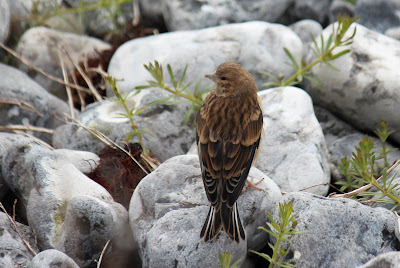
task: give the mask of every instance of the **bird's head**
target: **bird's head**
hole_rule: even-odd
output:
[[[224,97],[236,96],[244,94],[257,93],[255,81],[251,74],[239,64],[234,62],[226,62],[220,65],[214,73],[205,75],[208,78],[215,82],[215,86],[214,88],[217,95]]]

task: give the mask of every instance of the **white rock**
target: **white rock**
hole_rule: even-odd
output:
[[[312,68],[312,75],[322,84],[318,85],[306,83],[306,89],[312,97],[315,103],[329,110],[361,130],[372,131],[378,127],[381,120],[386,120],[389,128],[395,131],[391,136],[395,141],[400,142],[400,118],[398,114],[398,108],[400,104],[400,94],[398,87],[400,80],[398,69],[400,65],[400,41],[372,31],[358,24],[354,24],[349,30],[345,38],[350,36],[356,27],[357,31],[352,44],[348,47],[343,47],[333,51],[337,53],[344,49],[351,49],[349,53],[330,62],[341,71],[333,70],[323,63]],[[333,27],[329,27],[322,32],[326,41]],[[308,58],[309,63],[315,58],[310,51]]]
[[[253,75],[259,88],[268,80],[266,76],[260,74],[259,71],[266,71],[276,75],[281,74],[288,78],[294,70],[283,62],[289,61],[282,47],[286,47],[291,51],[295,58],[301,58],[303,50],[302,42],[296,34],[286,26],[257,21],[225,25],[217,27],[199,30],[167,33],[133,40],[125,43],[116,51],[111,60],[108,70],[110,75],[123,80],[118,82],[121,91],[126,92],[139,85],[147,84],[147,80],[153,79],[143,66],[156,60],[163,64],[165,81],[169,81],[166,65],[170,64],[179,80],[186,65],[188,65],[185,82],[193,82],[189,89],[193,92],[195,81],[199,78],[204,78],[205,74],[213,72],[219,64],[228,61],[237,61]],[[209,80],[203,79],[200,84],[200,88],[203,89],[212,84]],[[112,95],[109,91],[108,95]]]
[[[67,50],[72,60],[76,62],[85,61],[88,57],[92,57],[96,55],[96,51],[102,51],[110,48],[110,45],[98,39],[54,30],[43,27],[34,27],[25,32],[19,41],[16,51],[23,57],[28,60],[37,67],[48,73],[56,76],[62,79],[62,71],[59,58],[59,50],[57,45],[63,47]],[[34,79],[47,90],[53,94],[61,98],[66,99],[66,91],[64,86],[50,80],[41,74],[34,72]],[[18,67],[26,72],[32,72],[29,67],[18,61]],[[66,67],[70,69],[74,67],[69,64],[66,56],[60,52],[66,63]],[[54,43],[58,45],[50,44],[50,39]]]
[[[309,188],[305,191],[321,195],[325,195],[328,190],[328,184],[330,181],[330,171],[328,161],[328,154],[323,133],[314,113],[311,99],[306,92],[298,88],[292,87],[282,87],[260,91],[259,95],[262,101],[264,121],[264,130],[265,134],[262,140],[262,145],[256,167],[273,179],[284,192],[300,191]]]
[[[162,11],[167,28],[171,31],[180,30],[197,29],[224,24],[232,22],[238,22],[256,20],[262,20],[272,22],[277,21],[291,4],[291,0],[272,1],[274,0],[247,1],[233,0],[234,1],[208,0],[199,2],[194,0],[187,1],[179,0],[171,0],[169,1],[162,1],[163,7]]]
[[[49,93],[37,83],[24,73],[17,69],[0,63],[0,71],[1,75],[0,84],[0,98],[10,101],[16,104],[0,105],[0,125],[6,125],[10,124],[19,125],[33,125],[37,127],[41,127],[53,129],[62,124],[61,118],[63,118],[65,113],[69,114],[69,109],[66,103]],[[51,135],[47,133],[43,133],[30,131],[29,134],[36,136],[47,142],[51,141]],[[22,104],[18,105],[20,101]]]
[[[68,256],[60,251],[53,249],[49,249],[44,251],[43,251],[38,254],[33,258],[31,263],[29,267],[27,268],[53,268],[57,267],[64,268],[79,268],[79,266]]]
[[[245,258],[247,249],[260,249],[266,238],[265,234],[256,228],[265,225],[266,218],[265,211],[271,211],[274,202],[282,198],[279,189],[274,182],[259,170],[252,168],[248,177],[254,182],[264,179],[258,186],[262,191],[250,189],[238,198],[238,204],[240,215],[246,231],[246,240],[240,243],[232,242],[223,232],[211,243],[205,243],[199,236],[201,228],[205,220],[209,207],[203,185],[198,157],[194,155],[184,155],[169,159],[141,181],[135,190],[130,203],[129,216],[131,226],[135,239],[139,245],[139,251],[142,258],[144,267],[169,267],[173,266],[180,267],[212,267],[218,265],[218,253],[223,249],[233,254],[234,258]]]
[[[17,195],[21,198],[26,209],[28,222],[37,235],[39,247],[43,249],[55,248],[69,255],[81,267],[88,267],[100,255],[101,251],[108,240],[112,240],[118,247],[125,248],[129,244],[132,250],[133,244],[132,237],[126,233],[128,225],[128,213],[122,205],[114,202],[107,190],[84,175],[78,169],[88,169],[82,162],[97,163],[99,158],[91,153],[76,152],[74,161],[69,161],[73,156],[73,152],[69,150],[67,158],[63,155],[66,151],[51,150],[32,141],[21,140],[13,143],[2,159],[2,172],[7,186]]]

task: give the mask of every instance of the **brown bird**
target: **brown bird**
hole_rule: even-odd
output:
[[[206,97],[197,115],[196,143],[197,143],[203,181],[207,197],[211,204],[208,215],[200,234],[206,242],[212,239],[223,229],[229,237],[237,242],[245,238],[245,232],[240,219],[236,202],[244,187],[251,165],[256,157],[260,142],[263,125],[263,118],[260,101],[257,92],[255,81],[251,74],[238,64],[233,62],[227,62],[220,65],[214,73],[206,76],[215,82],[215,86]]]

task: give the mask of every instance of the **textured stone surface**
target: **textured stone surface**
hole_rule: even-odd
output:
[[[283,25],[257,21],[233,24],[193,31],[183,31],[161,34],[155,36],[140,38],[127,42],[119,48],[113,56],[108,69],[109,74],[124,81],[117,82],[121,91],[126,92],[139,85],[147,84],[146,80],[152,80],[151,76],[142,65],[156,60],[163,64],[165,81],[169,84],[169,77],[166,66],[169,63],[176,74],[178,80],[181,76],[187,64],[188,67],[185,82],[193,82],[188,90],[193,91],[195,82],[198,78],[204,78],[205,74],[213,72],[221,63],[228,61],[237,61],[254,76],[259,89],[261,89],[263,83],[268,81],[268,77],[261,75],[259,71],[266,71],[276,75],[283,74],[286,78],[293,74],[293,69],[284,63],[289,60],[282,47],[287,47],[297,59],[302,57],[303,47],[301,39],[291,30]],[[199,88],[203,89],[212,84],[208,79],[202,79]],[[108,91],[109,96],[114,94]]]
[[[355,16],[359,17],[358,23],[359,23],[372,30],[382,33],[388,29],[393,27],[400,26],[400,18],[399,14],[400,10],[400,2],[397,0],[358,0],[355,9]]]
[[[330,173],[328,161],[328,153],[321,128],[315,116],[311,99],[306,92],[298,88],[292,87],[281,87],[272,89],[264,90],[258,93],[262,101],[264,121],[264,130],[265,134],[262,141],[262,145],[256,167],[273,179],[284,192],[299,191],[307,188],[307,191],[321,195],[325,195],[328,190],[328,185],[319,185],[324,183],[326,184],[330,182]]]
[[[2,104],[0,107],[0,125],[6,125],[10,124],[17,125],[30,125],[52,129],[64,123],[59,119],[64,118],[64,113],[69,113],[69,109],[66,103],[50,94],[38,84],[30,78],[24,73],[12,67],[0,63],[0,71],[1,75],[0,84],[0,98],[14,104]],[[28,133],[49,142],[51,138],[50,134],[41,132],[28,131]]]
[[[372,31],[358,24],[354,24],[349,30],[347,37],[357,26],[357,32],[352,43],[349,48],[351,52],[331,62],[341,70],[335,71],[325,65],[317,65],[312,70],[313,77],[319,81],[320,85],[305,83],[305,87],[312,97],[315,103],[331,111],[359,129],[366,131],[373,131],[378,127],[381,120],[387,121],[389,128],[395,131],[391,136],[396,142],[400,142],[400,117],[396,116],[400,103],[400,93],[398,89],[400,82],[400,77],[397,70],[400,65],[400,41]],[[333,27],[328,27],[322,33],[326,39],[331,32]],[[310,51],[308,58],[308,62],[315,58]]]
[[[100,52],[110,48],[110,45],[96,38],[70,33],[63,32],[43,27],[34,27],[25,32],[21,37],[18,43],[16,50],[20,55],[47,73],[63,79],[58,46],[62,47],[66,50],[73,61],[77,62],[84,62],[87,58],[96,56],[96,51]],[[64,86],[49,79],[41,74],[31,70],[27,66],[20,62],[17,63],[18,68],[30,74],[34,79],[38,83],[51,93],[63,99],[66,99],[66,91]],[[67,70],[71,71],[75,68],[68,60],[67,56],[62,54]]]
[[[264,179],[258,186],[262,191],[251,189],[239,197],[238,204],[240,215],[246,231],[246,240],[239,243],[232,242],[223,232],[214,240],[210,243],[206,243],[199,238],[200,231],[206,217],[209,208],[209,204],[204,191],[199,162],[197,155],[186,155],[172,158],[163,163],[153,172],[143,179],[135,190],[131,200],[129,212],[130,223],[135,239],[138,243],[140,252],[143,262],[143,267],[213,267],[218,265],[218,254],[222,248],[228,252],[233,253],[234,258],[244,260],[248,249],[260,249],[267,236],[256,227],[263,226],[266,220],[265,211],[270,211],[275,201],[279,200],[281,196],[279,189],[274,182],[259,170],[252,168],[248,177],[254,182]]]
[[[282,261],[288,261],[300,268],[305,267],[355,267],[363,264],[380,254],[400,250],[399,231],[396,216],[388,210],[381,208],[371,208],[349,199],[331,199],[317,196],[307,193],[289,193],[282,198],[281,203],[292,201],[294,210],[297,214],[296,219],[298,223],[296,229],[307,233],[296,235],[291,237],[288,243],[283,243],[282,246],[287,249],[289,253]],[[274,208],[273,217],[277,220],[278,207]]]
[[[34,254],[30,251],[28,249],[7,217],[5,213],[0,212],[0,267],[28,267]],[[33,232],[29,227],[24,225],[17,222],[16,224],[19,231],[25,236],[26,240],[34,251],[37,252],[39,251],[35,242],[35,236]]]
[[[88,152],[76,152],[63,150],[59,151],[46,148],[30,140],[18,140],[13,143],[4,155],[2,161],[2,174],[7,185],[22,201],[26,209],[28,222],[37,235],[39,245],[41,249],[55,248],[69,255],[81,267],[90,267],[99,256],[108,239],[119,248],[128,249],[133,247],[132,238],[129,234],[128,221],[128,214],[126,210],[121,204],[115,203],[109,193],[102,187],[84,175],[81,170],[88,171],[95,167],[99,162],[98,156]]]
[[[79,267],[70,257],[63,253],[57,250],[51,249],[49,249],[41,252],[33,258],[29,268],[79,268]]]

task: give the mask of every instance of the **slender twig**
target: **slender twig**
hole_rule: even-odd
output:
[[[363,186],[350,192],[342,194],[336,194],[329,197],[337,198],[341,198],[342,197],[347,198],[358,195],[361,193],[368,191],[374,185],[371,183],[368,184]],[[387,174],[388,174],[394,170],[400,164],[400,160],[398,160],[387,170]],[[383,177],[383,175],[381,175],[377,180],[376,178],[376,182],[379,182]]]
[[[0,42],[0,47],[2,48],[19,60],[30,68],[43,75],[51,80],[63,85],[68,86],[75,89],[86,92],[90,92],[88,89],[81,86],[70,83],[71,84],[66,84],[63,80],[44,71],[38,67],[37,67],[29,61],[17,53]]]
[[[30,131],[41,132],[50,134],[54,134],[54,130],[40,127],[38,127],[30,125],[9,125],[7,126],[0,126],[0,131],[8,131],[21,130]]]
[[[112,240],[108,240],[104,247],[103,248],[103,249],[100,256],[98,261],[97,262],[97,268],[100,268],[102,261],[103,257],[108,246],[111,241]]]
[[[47,147],[51,150],[53,150],[55,149],[48,144],[40,139],[37,138],[25,132],[17,130],[13,130],[14,133],[21,135],[26,136],[30,138],[39,144],[41,144]]]
[[[1,202],[0,203],[0,208],[6,215],[11,224],[20,237],[27,248],[33,255],[34,256],[38,255],[37,254],[37,252],[32,248],[30,244],[27,240],[23,235],[19,229],[15,221],[7,212],[5,208]]]
[[[8,98],[0,98],[0,103],[7,104],[17,105],[23,109],[27,110],[32,111],[40,116],[43,116],[43,114],[35,107],[29,103],[27,102],[16,99]]]
[[[75,118],[75,114],[73,102],[71,88],[68,86],[66,86],[66,90],[67,94],[69,107],[70,109],[71,117],[74,118]],[[69,83],[68,74],[65,67],[64,59],[62,58],[60,50],[57,50],[61,67],[64,80],[67,83]]]
[[[97,101],[101,102],[103,99],[94,86],[91,80],[86,74],[79,64],[73,60],[70,54],[66,48],[55,42],[46,36],[42,35],[45,40],[50,44],[57,47],[70,61],[74,66],[76,69],[80,74],[85,81],[88,86],[90,91],[93,95]]]
[[[133,0],[133,18],[132,25],[134,26],[138,26],[140,22],[140,11],[138,1],[140,0]]]

